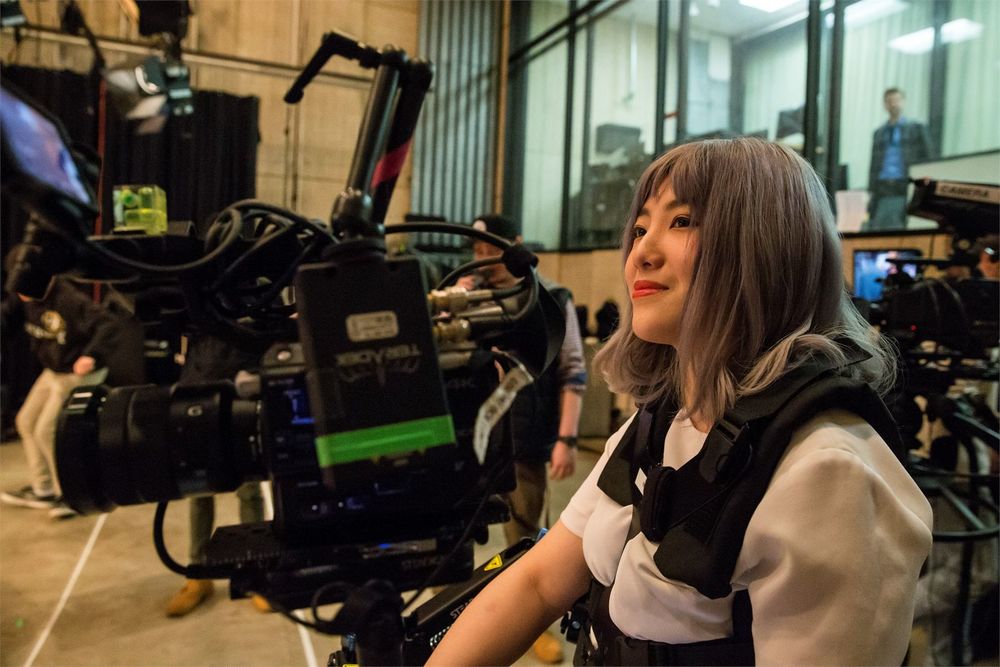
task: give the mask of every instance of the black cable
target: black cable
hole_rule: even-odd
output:
[[[385,226],[385,233],[436,232],[466,236],[487,242],[504,250],[516,245],[504,238],[488,232],[481,231],[470,226],[451,223],[417,222],[389,224]]]
[[[444,289],[456,280],[462,275],[473,271],[481,267],[490,266],[502,263],[502,258],[499,256],[470,261],[457,267],[440,280],[435,289]]]
[[[346,599],[352,587],[345,582],[329,582],[316,590],[311,599],[311,610],[313,618],[318,630],[328,634],[335,634],[332,632],[327,633],[326,629],[329,629],[335,618],[325,619],[321,618],[318,607],[320,606],[322,597],[325,593],[336,588],[341,589],[342,593],[339,597]]]
[[[911,467],[911,472],[919,475],[933,477],[947,477],[959,479],[969,479],[973,480],[992,479],[1000,478],[1000,474],[982,473],[963,473],[939,469],[916,464]]]
[[[520,311],[510,317],[512,322],[518,322],[530,313],[536,306],[538,302],[539,288],[539,281],[536,270],[532,268],[529,274],[525,277],[525,281],[529,283],[530,290],[528,299]]]
[[[98,244],[87,242],[87,249],[114,265],[147,274],[176,276],[197,270],[209,265],[241,239],[244,221],[240,211],[252,212],[257,211],[275,214],[291,222],[293,228],[304,228],[313,233],[319,233],[333,242],[333,237],[325,229],[309,220],[291,211],[257,200],[241,200],[224,209],[216,219],[215,225],[225,216],[229,216],[229,226],[226,234],[216,247],[203,256],[190,262],[174,265],[151,264],[125,257]],[[89,234],[81,222],[80,228],[86,238]],[[217,232],[210,231],[209,237]]]
[[[188,579],[201,579],[230,578],[237,573],[230,568],[206,566],[194,564],[187,566],[181,565],[171,557],[166,547],[163,528],[166,510],[169,502],[164,501],[157,504],[154,516],[153,531],[153,539],[156,552],[162,563],[170,570]]]
[[[482,499],[471,517],[462,535],[448,555],[440,562],[438,566],[425,580],[403,607],[400,614],[405,613],[428,587],[434,584],[434,582],[451,562],[465,543],[470,539],[471,533],[476,525],[476,520],[482,512],[488,501],[492,497],[493,491],[499,481],[508,468],[513,465],[513,458],[505,462],[498,463],[494,468],[496,472],[495,476],[488,484]]]
[[[118,254],[99,244],[88,242],[87,249],[113,264],[146,274],[165,275],[172,277],[197,270],[209,265],[225,252],[239,241],[242,234],[241,225],[242,220],[235,208],[231,207],[222,213],[231,215],[230,227],[227,234],[215,249],[196,260],[182,264],[174,265],[156,265],[131,259]]]
[[[166,548],[163,531],[164,519],[168,502],[161,502],[157,504],[154,516],[153,535],[154,544],[157,554],[164,565],[170,570],[186,578],[190,578],[188,569],[175,561],[170,555]]]

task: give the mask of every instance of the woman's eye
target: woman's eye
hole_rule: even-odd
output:
[[[690,217],[686,216],[678,216],[673,219],[671,224],[671,228],[686,228],[691,226],[691,221]]]
[[[638,226],[633,228],[633,238],[640,238],[646,234],[646,229]]]

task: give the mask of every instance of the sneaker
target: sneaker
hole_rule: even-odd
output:
[[[550,631],[546,631],[535,641],[532,648],[535,655],[540,662],[547,664],[557,664],[562,662],[564,658],[563,653],[562,644],[558,638]]]
[[[0,493],[0,501],[11,505],[36,509],[51,509],[55,507],[57,503],[57,499],[53,494],[45,495],[37,495],[30,486],[26,486],[17,491],[7,492]]]
[[[78,516],[78,513],[66,504],[61,498],[57,498],[54,504],[48,512],[50,518],[58,520],[72,518]]]
[[[176,593],[168,602],[166,608],[166,616],[171,617],[183,616],[191,612],[213,593],[214,585],[211,580],[202,580],[188,579],[181,590]]]

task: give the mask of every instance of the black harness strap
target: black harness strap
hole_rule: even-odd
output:
[[[683,644],[673,644],[637,639],[626,636],[618,629],[610,618],[609,603],[612,587],[605,587],[593,580],[589,600],[589,625],[597,639],[597,646],[592,643],[587,625],[579,636],[573,664],[593,666],[618,665],[753,665],[755,658],[751,632],[752,624],[752,614],[749,595],[745,590],[734,593],[732,614],[734,631],[733,637]]]
[[[733,593],[730,582],[748,524],[766,490],[794,432],[815,415],[835,407],[854,413],[870,424],[900,458],[905,453],[893,419],[879,397],[865,383],[848,378],[829,362],[813,359],[788,372],[761,394],[741,398],[713,427],[698,454],[678,469],[662,465],[664,439],[678,408],[672,398],[642,407],[607,463],[597,486],[619,505],[633,504],[633,520],[626,543],[641,531],[650,542],[659,543],[653,559],[663,577],[691,585],[708,598],[717,599]],[[626,637],[611,621],[608,605],[611,589],[594,582],[590,598],[590,617],[599,647],[593,647],[586,627],[580,637],[583,648],[577,651],[578,664],[689,664],[694,665],[753,664],[752,613],[748,592],[738,590],[733,596],[733,637],[676,646]],[[844,347],[850,365],[868,357],[858,349]],[[641,492],[637,485],[640,470],[646,475]]]

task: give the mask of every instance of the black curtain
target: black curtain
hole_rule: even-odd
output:
[[[255,97],[240,97],[218,92],[194,91],[195,113],[189,116],[171,118],[162,132],[152,135],[135,135],[134,124],[115,113],[108,113],[102,209],[110,214],[105,216],[104,229],[109,229],[113,185],[129,183],[156,184],[166,191],[168,216],[171,221],[192,221],[200,234],[204,232],[213,215],[235,201],[255,197],[259,99]]]
[[[242,97],[213,91],[194,91],[194,112],[191,116],[170,118],[162,132],[150,135],[135,135],[135,121],[127,121],[109,104],[106,111],[102,209],[105,213],[103,228],[105,232],[112,226],[111,199],[113,185],[129,183],[157,184],[167,192],[168,217],[173,221],[192,221],[201,232],[211,215],[233,202],[255,196],[259,101],[257,97]],[[97,83],[90,77],[66,70],[61,71],[19,66],[3,66],[2,76],[50,111],[63,123],[72,140],[97,152],[99,127]],[[24,224],[8,225],[5,217],[3,228],[4,248],[20,239]]]
[[[167,194],[168,217],[172,221],[192,221],[199,233],[203,233],[214,214],[235,201],[255,197],[259,99],[206,91],[194,91],[194,112],[191,116],[170,118],[160,134],[136,135],[135,122],[126,120],[108,103],[104,120],[104,157],[102,175],[102,232],[107,233],[113,225],[112,191],[115,184],[139,183],[160,185]],[[99,79],[69,71],[4,65],[0,75],[55,115],[64,125],[72,141],[98,153],[100,128]],[[39,369],[27,349],[27,342],[19,332],[3,332],[0,373],[5,392],[2,409],[4,425],[8,424]],[[21,239],[28,216],[5,196],[0,203],[2,219],[0,241],[2,254]]]

